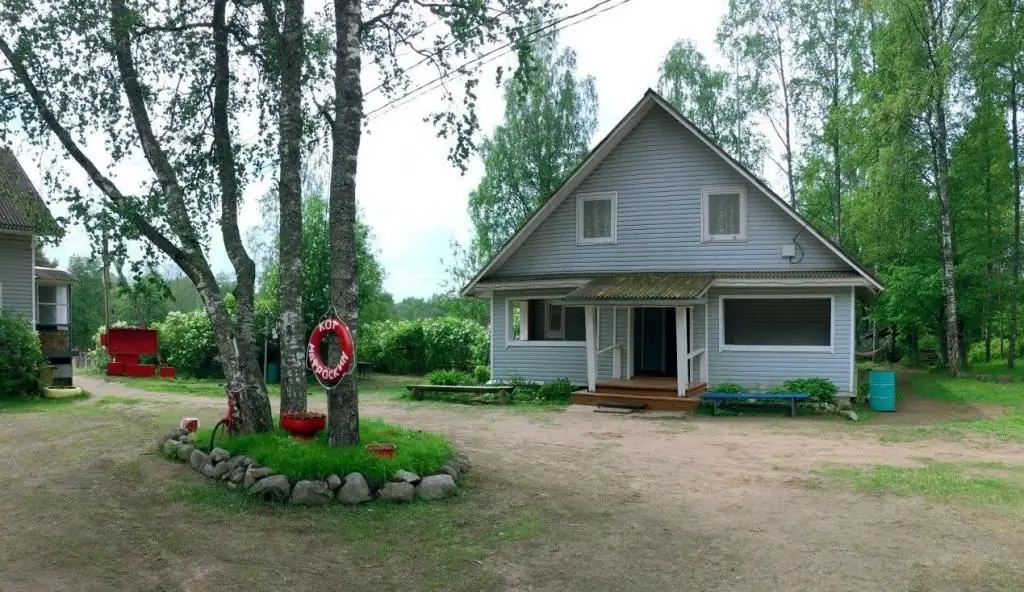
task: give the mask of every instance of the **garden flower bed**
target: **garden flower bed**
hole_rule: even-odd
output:
[[[361,444],[349,447],[329,447],[324,433],[312,441],[294,440],[283,429],[262,434],[224,438],[208,451],[210,431],[202,429],[193,435],[180,428],[173,429],[161,439],[161,453],[167,458],[189,463],[196,471],[233,489],[267,500],[309,505],[318,505],[336,502],[353,505],[377,499],[394,501],[429,500],[441,499],[457,493],[457,482],[470,466],[467,458],[458,454],[449,440],[440,434],[407,429],[371,419],[360,422]],[[382,457],[367,449],[367,444],[386,443],[395,445],[393,458]]]

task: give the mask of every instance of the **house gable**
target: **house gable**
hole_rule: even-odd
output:
[[[855,270],[881,290],[881,284],[786,206],[758,180],[724,154],[654,93],[650,91],[566,182],[466,289],[481,279],[546,275],[652,271]],[[746,195],[746,236],[743,241],[703,242],[701,232],[702,191],[714,187],[740,187]],[[610,192],[616,195],[616,223],[614,244],[577,244],[577,197]],[[794,247],[796,256],[791,259],[782,255],[784,246]]]
[[[848,266],[821,242],[802,230],[796,221],[732,169],[730,165],[678,124],[664,110],[653,109],[579,186],[578,190],[567,196],[493,275],[494,277],[570,273],[641,271],[778,270],[844,269]],[[725,186],[745,189],[747,227],[746,240],[730,242],[701,242],[702,189]],[[577,245],[577,196],[612,191],[617,195],[616,243],[612,244]],[[797,264],[781,256],[782,246],[793,245],[793,238],[805,251]]]

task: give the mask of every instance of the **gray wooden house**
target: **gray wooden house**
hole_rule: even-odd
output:
[[[858,299],[871,299],[884,288],[872,274],[819,231],[654,91],[650,90],[463,290],[463,294],[490,299],[492,380],[517,377],[535,382],[565,378],[582,387],[576,402],[596,402],[614,396],[677,399],[663,408],[683,408],[710,384],[737,383],[750,389],[768,389],[794,377],[826,377],[835,383],[843,396],[855,393],[855,305]]]

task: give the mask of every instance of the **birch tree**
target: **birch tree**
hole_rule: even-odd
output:
[[[334,42],[333,51],[328,56],[332,85],[323,100],[321,112],[329,124],[331,145],[331,172],[329,190],[332,304],[358,338],[357,289],[355,243],[357,161],[364,117],[363,56],[381,80],[378,97],[402,97],[410,93],[412,66],[402,61],[402,51],[421,56],[421,63],[438,72],[441,82],[458,74],[459,85],[442,87],[443,106],[428,117],[441,134],[453,140],[449,159],[461,167],[476,148],[474,137],[480,126],[475,114],[476,93],[482,61],[466,56],[485,55],[496,45],[526,49],[526,42],[538,29],[527,26],[550,15],[554,7],[549,0],[503,0],[472,2],[447,2],[334,0],[326,25]],[[350,374],[328,390],[328,440],[334,446],[356,444],[359,438],[358,390],[354,377]]]
[[[243,433],[269,430],[272,426],[271,410],[257,356],[254,322],[255,265],[243,245],[237,218],[243,192],[263,163],[273,160],[268,148],[276,138],[277,125],[271,125],[274,90],[259,77],[266,54],[255,33],[264,16],[250,4],[188,0],[173,5],[125,0],[47,0],[25,3],[5,3],[0,12],[0,54],[5,62],[0,70],[0,122],[16,128],[28,143],[66,155],[81,169],[100,198],[94,200],[87,190],[71,185],[63,175],[48,176],[51,192],[65,199],[73,216],[85,222],[107,214],[117,223],[116,240],[138,239],[171,259],[196,285],[212,324],[229,389],[238,393],[238,430]],[[235,275],[236,314],[229,314],[207,255],[211,226],[218,225]],[[133,184],[115,174],[115,168],[142,160],[142,178]],[[246,141],[242,128],[263,132]]]

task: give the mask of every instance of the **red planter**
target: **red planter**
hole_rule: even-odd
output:
[[[280,420],[281,428],[289,432],[294,439],[305,440],[313,440],[318,432],[325,428],[326,424],[326,415],[322,413],[310,412],[287,414],[282,414]]]
[[[396,447],[394,444],[383,444],[373,443],[366,446],[366,449],[372,453],[384,458],[393,458]]]
[[[164,366],[160,366],[159,371],[160,377],[174,379],[176,376],[176,370],[174,367]]]

